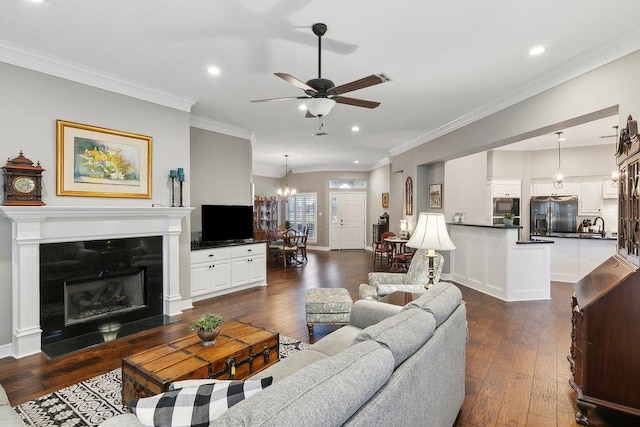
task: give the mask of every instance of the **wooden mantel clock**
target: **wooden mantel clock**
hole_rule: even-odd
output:
[[[39,162],[34,166],[33,162],[24,156],[21,150],[19,156],[13,159],[8,159],[6,165],[2,167],[4,174],[4,199],[2,205],[9,206],[37,206],[46,205],[42,201],[42,186],[41,182],[43,169]]]

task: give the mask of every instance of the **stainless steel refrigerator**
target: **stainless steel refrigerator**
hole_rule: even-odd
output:
[[[578,196],[536,196],[531,198],[530,206],[531,230],[532,235],[546,236],[559,235],[577,232]]]

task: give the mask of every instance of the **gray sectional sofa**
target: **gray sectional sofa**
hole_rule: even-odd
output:
[[[210,425],[215,426],[370,426],[413,425],[441,427],[454,425],[465,395],[465,351],[467,338],[466,309],[460,290],[451,283],[440,282],[417,299],[403,307],[373,301],[359,300],[354,303],[349,324],[324,337],[308,349],[298,352],[257,374],[252,379],[274,376],[274,384],[232,407]],[[106,421],[101,427],[114,427],[141,426],[134,414],[124,414]]]
[[[10,405],[6,394],[1,385],[0,387],[0,426],[7,427],[24,427],[24,424],[18,415],[15,411]]]

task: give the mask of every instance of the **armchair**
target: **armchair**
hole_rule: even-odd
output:
[[[407,273],[370,272],[368,275],[368,284],[361,284],[359,287],[359,293],[360,299],[375,300],[397,291],[401,291],[419,294],[426,292],[425,286],[429,280],[429,271],[428,260],[425,255],[427,250],[421,249],[416,251],[413,257]],[[438,253],[434,260],[434,283],[438,283],[444,264],[444,257]]]

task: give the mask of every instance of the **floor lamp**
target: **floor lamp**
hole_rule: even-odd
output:
[[[449,250],[454,250],[455,246],[448,235],[445,219],[443,214],[435,213],[426,213],[422,212],[419,216],[416,228],[406,246],[413,248],[427,250],[425,255],[428,259],[429,277],[429,281],[425,286],[427,289],[434,285],[434,258],[437,256],[436,251]]]

